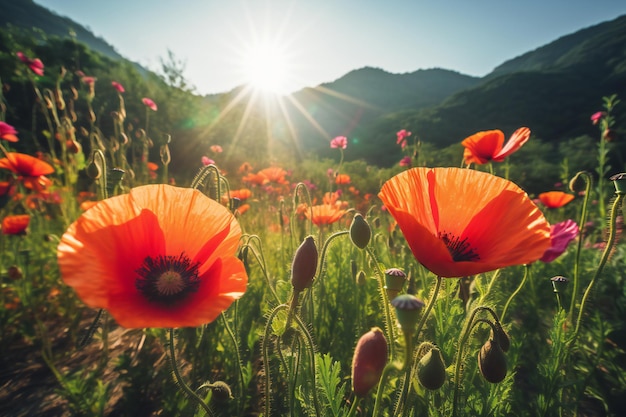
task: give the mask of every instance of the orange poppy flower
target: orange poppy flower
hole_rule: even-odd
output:
[[[23,214],[21,215],[10,215],[5,217],[2,221],[2,233],[6,235],[16,235],[25,234],[25,233],[30,221],[30,215]]]
[[[305,216],[311,220],[316,226],[328,225],[332,224],[340,220],[346,211],[342,209],[340,204],[323,204],[321,205],[316,205],[311,207],[311,210],[308,209],[304,211]]]
[[[513,265],[526,264],[538,260],[550,246],[550,226],[536,205],[530,200],[525,192],[512,182],[490,174],[473,170],[454,168],[413,168],[392,178],[384,184],[379,195],[385,206],[397,222],[417,260],[429,270],[442,277],[459,277],[472,275]]]
[[[157,171],[159,167],[158,164],[157,164],[153,162],[147,162],[147,167],[149,171]]]
[[[348,184],[351,182],[350,176],[346,174],[338,174],[335,179],[335,183],[339,185]]]
[[[250,209],[250,205],[248,204],[243,204],[235,210],[239,215],[242,215]]]
[[[263,175],[259,174],[249,173],[242,178],[242,181],[246,182],[246,183],[258,185],[263,185],[269,182],[269,180]]]
[[[545,207],[550,209],[563,207],[569,203],[574,199],[574,195],[570,194],[560,191],[552,191],[539,194],[538,197],[540,201]]]
[[[157,184],[134,188],[127,194],[103,200],[85,212],[65,231],[57,250],[58,262],[62,278],[66,284],[74,288],[80,298],[90,307],[107,309],[120,325],[130,328],[157,327],[192,327],[211,322],[246,291],[247,277],[243,263],[234,255],[242,232],[234,216],[223,206],[196,190]]]
[[[252,195],[252,191],[246,188],[241,188],[243,189],[235,190],[231,190],[229,194],[231,199],[233,198],[237,198],[241,200],[245,200],[251,197]]]
[[[499,130],[482,131],[468,137],[461,142],[465,148],[464,153],[464,159],[466,164],[474,163],[479,164],[484,164],[492,161],[501,162],[508,156],[515,152],[529,140],[530,136],[530,130],[526,127],[521,127],[515,131],[505,146],[504,143],[504,133]]]
[[[7,169],[21,176],[28,177],[37,177],[50,174],[54,172],[54,168],[46,162],[40,159],[27,154],[8,152],[5,157],[0,159],[0,168]]]
[[[269,182],[273,182],[279,184],[288,184],[288,182],[285,178],[288,172],[279,167],[270,167],[262,170],[258,172],[258,174],[264,176]]]

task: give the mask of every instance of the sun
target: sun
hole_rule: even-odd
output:
[[[245,83],[262,92],[282,95],[289,93],[289,80],[293,77],[292,66],[286,48],[275,42],[265,42],[257,41],[247,46],[242,55],[242,74]]]

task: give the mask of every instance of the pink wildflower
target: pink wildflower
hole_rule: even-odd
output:
[[[411,167],[412,163],[412,160],[410,156],[405,156],[400,160],[399,165],[403,167]]]
[[[44,76],[44,66],[41,60],[37,58],[33,59],[27,57],[21,52],[17,52],[16,54],[19,59],[29,67],[31,71],[40,76]]]
[[[551,262],[561,255],[567,248],[570,242],[576,238],[579,232],[579,228],[575,221],[569,219],[550,226],[550,234],[551,246],[546,251],[540,259],[543,262]]]
[[[210,150],[214,153],[222,153],[223,151],[222,147],[219,145],[212,145],[210,148]]]
[[[8,124],[4,122],[0,121],[0,139],[3,139],[9,142],[17,142],[18,140],[17,136],[15,135],[18,133],[15,128]]]
[[[112,81],[111,84],[119,93],[124,93],[125,91],[124,87],[119,83],[115,81]]]
[[[597,113],[592,114],[590,118],[593,124],[594,125],[595,125],[604,117],[605,113],[601,111],[595,112]]]
[[[207,166],[213,164],[215,164],[215,161],[211,159],[206,156],[202,156],[201,160],[203,165],[203,166]]]
[[[89,76],[84,76],[83,78],[82,76],[82,81],[86,84],[91,86],[92,85],[95,83],[96,79],[95,77]]]
[[[152,99],[148,98],[142,98],[142,100],[143,104],[147,106],[149,108],[154,111],[157,111],[158,108],[156,104]]]
[[[410,137],[412,133],[411,132],[406,130],[407,129],[402,129],[396,133],[397,137],[397,144],[401,144],[409,135]],[[403,147],[402,145],[403,149],[406,144],[405,144]]]
[[[331,140],[330,145],[331,148],[337,148],[346,149],[348,144],[347,139],[345,136],[338,136]]]

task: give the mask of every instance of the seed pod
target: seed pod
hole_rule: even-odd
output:
[[[353,218],[350,228],[350,237],[352,241],[358,248],[363,249],[368,245],[371,238],[371,229],[369,225],[365,219],[361,214],[357,213]]]
[[[437,390],[444,384],[446,376],[445,364],[439,348],[434,347],[426,353],[419,361],[417,365],[417,377],[422,386],[430,390]]]
[[[317,270],[318,252],[313,236],[307,236],[296,251],[292,264],[291,273],[291,281],[293,288],[297,291],[302,291],[311,285],[315,276]]]
[[[352,385],[355,395],[362,398],[366,396],[371,389],[377,385],[379,381],[387,361],[387,341],[381,329],[376,326],[360,338],[355,349],[352,365]]]
[[[413,334],[419,318],[420,311],[424,307],[425,303],[413,295],[409,294],[402,294],[391,300],[391,305],[395,307],[398,321],[403,332],[409,337]]]
[[[389,300],[393,300],[401,292],[406,281],[406,273],[398,268],[390,268],[385,271],[385,284],[384,288],[386,291]]]
[[[506,358],[499,344],[490,339],[480,349],[478,356],[478,363],[480,371],[483,376],[488,382],[495,383],[499,383],[505,378],[507,371],[507,365]]]
[[[217,403],[222,404],[227,402],[234,397],[232,397],[232,392],[230,386],[226,382],[222,381],[217,381],[210,385],[211,392],[212,390],[212,395],[211,400]]]

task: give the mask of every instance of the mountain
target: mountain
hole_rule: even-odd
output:
[[[40,31],[47,35],[51,35],[58,36],[62,38],[72,38],[87,45],[90,49],[112,59],[119,60],[125,59],[112,46],[103,39],[94,35],[89,29],[78,23],[66,17],[60,16],[52,11],[35,3],[31,0],[0,0],[0,28],[10,25],[27,30]],[[134,64],[142,72],[146,71],[140,65]]]

